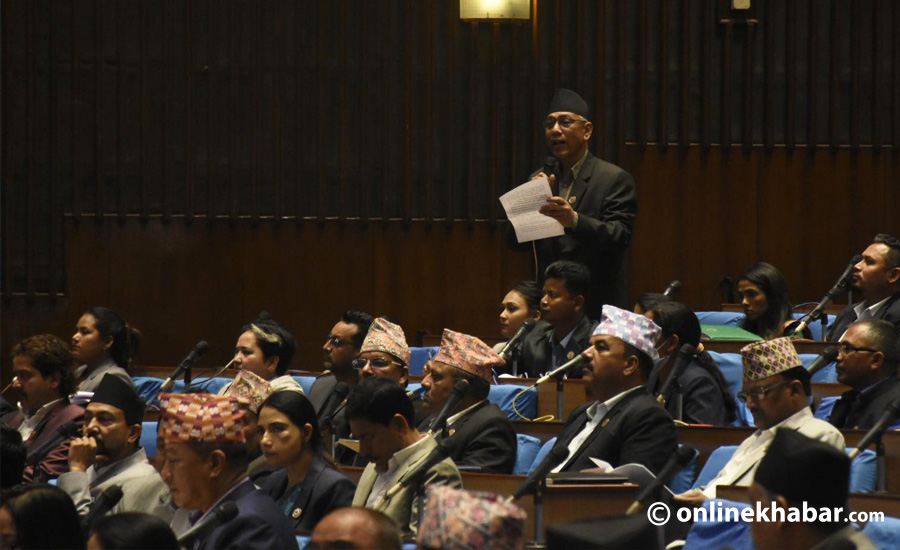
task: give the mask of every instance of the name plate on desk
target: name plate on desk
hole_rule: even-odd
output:
[[[628,478],[620,474],[610,473],[568,472],[561,472],[559,473],[552,473],[547,476],[546,483],[548,486],[561,485],[602,485],[621,484],[628,483]]]

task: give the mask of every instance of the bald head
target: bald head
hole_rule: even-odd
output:
[[[382,513],[360,507],[349,507],[336,510],[324,517],[316,526],[312,533],[309,545],[309,550],[342,550],[355,549],[400,550],[402,545],[399,529],[395,522]]]

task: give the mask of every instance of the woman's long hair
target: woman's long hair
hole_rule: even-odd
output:
[[[100,306],[96,306],[86,310],[84,314],[92,315],[96,320],[95,328],[104,339],[111,338],[113,342],[108,352],[111,359],[120,367],[130,372],[132,361],[139,349],[141,338],[141,332],[128,325],[120,314],[108,308]]]
[[[738,281],[746,280],[758,286],[767,299],[767,309],[757,320],[753,321],[745,318],[740,327],[766,339],[772,339],[779,335],[785,323],[791,319],[792,307],[790,301],[786,280],[780,271],[769,263],[759,262],[739,276]]]
[[[7,507],[16,527],[18,545],[22,550],[43,549],[85,549],[85,543],[78,514],[71,497],[58,487],[40,484],[36,485],[19,485],[3,494],[3,505]]]

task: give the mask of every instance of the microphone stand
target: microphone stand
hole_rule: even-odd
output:
[[[535,490],[533,495],[534,509],[534,543],[533,547],[538,548],[546,548],[546,542],[544,532],[544,518],[543,501],[545,485],[545,479],[538,482],[535,486]]]
[[[563,421],[564,407],[564,386],[563,379],[561,376],[557,381],[557,410],[556,415],[559,422]]]
[[[680,381],[676,380],[674,382],[674,400],[676,412],[676,420],[683,421],[683,393]]]
[[[883,493],[887,493],[887,480],[885,448],[882,439],[880,436],[875,445],[876,459],[876,492]]]

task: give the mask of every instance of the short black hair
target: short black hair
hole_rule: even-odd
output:
[[[885,263],[891,269],[900,267],[900,239],[885,233],[878,233],[872,241],[877,244],[885,244],[889,249],[885,257]]]
[[[358,329],[357,333],[352,338],[352,344],[357,349],[361,348],[365,338],[374,319],[370,314],[361,311],[353,310],[347,310],[342,314],[341,319],[342,322],[355,325]]]
[[[180,550],[178,541],[169,524],[157,517],[146,513],[129,512],[100,516],[92,525],[91,531],[104,550]]]
[[[275,356],[279,358],[276,374],[281,377],[286,372],[296,352],[297,346],[296,340],[291,333],[265,312],[262,312],[256,319],[244,325],[241,330],[241,334],[248,331],[253,333],[265,359]]]
[[[882,319],[865,319],[854,323],[865,327],[865,334],[870,346],[880,352],[884,355],[884,363],[883,372],[889,375],[896,375],[898,371],[898,364],[900,364],[900,337],[896,328],[889,322]]]
[[[583,264],[576,262],[564,260],[560,260],[549,265],[545,271],[545,280],[550,278],[561,280],[569,293],[575,296],[581,296],[588,297],[591,283],[591,274],[589,269]]]
[[[643,312],[646,312],[652,309],[658,304],[664,302],[672,301],[672,298],[661,293],[656,293],[647,292],[640,294],[636,301],[636,305],[640,307]]]
[[[26,463],[27,449],[18,430],[5,423],[0,423],[0,462],[2,462],[2,468],[0,468],[0,489],[5,490],[14,486],[22,482]]]
[[[41,334],[29,337],[14,345],[10,355],[13,359],[18,356],[25,356],[31,359],[34,368],[39,371],[44,378],[57,374],[61,375],[58,390],[60,396],[65,397],[73,392],[75,384],[72,369],[73,360],[68,345],[59,337],[49,334]]]
[[[348,396],[345,410],[346,420],[364,420],[384,426],[388,426],[395,415],[399,414],[405,418],[409,426],[415,426],[415,418],[413,406],[404,388],[397,382],[392,379],[381,377],[369,377],[355,385]]]
[[[535,281],[527,280],[525,281],[521,281],[508,290],[507,292],[515,291],[523,297],[530,313],[532,313],[540,310],[540,303],[542,296],[542,290]]]
[[[56,486],[40,484],[21,484],[3,493],[2,500],[15,524],[19,548],[43,548],[66,549],[85,548],[84,539],[79,517],[72,499],[66,492]],[[48,518],[52,518],[52,528],[48,528]]]
[[[639,369],[643,380],[647,380],[654,366],[652,358],[646,353],[640,350],[634,346],[628,343],[623,341],[624,347],[624,355],[626,359],[632,356],[636,356],[639,361]]]

